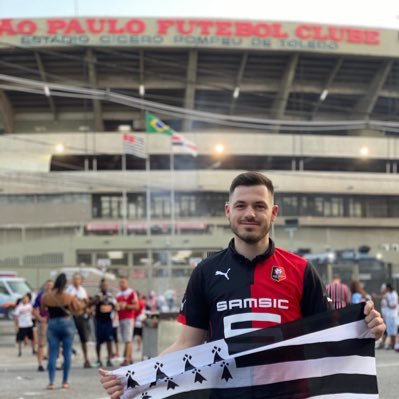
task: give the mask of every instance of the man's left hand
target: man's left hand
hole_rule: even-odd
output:
[[[377,340],[381,338],[386,329],[386,326],[382,318],[380,313],[374,308],[374,303],[371,301],[367,301],[364,310],[365,320],[370,331],[375,335],[375,339]]]

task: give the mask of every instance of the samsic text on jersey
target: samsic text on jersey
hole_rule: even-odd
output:
[[[271,239],[268,251],[251,261],[236,252],[233,239],[227,248],[203,260],[193,271],[182,302],[180,314],[178,320],[188,326],[208,330],[209,340],[215,340],[229,337],[251,331],[258,328],[263,328],[278,324],[284,323],[326,310],[328,307],[323,286],[317,273],[312,265],[304,259],[290,252],[275,247]]]

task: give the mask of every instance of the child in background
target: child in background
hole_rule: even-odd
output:
[[[30,297],[26,293],[22,298],[20,303],[17,306],[15,310],[15,316],[18,328],[17,336],[18,348],[18,356],[20,357],[22,354],[22,343],[27,337],[33,344],[33,323],[32,318],[33,308],[30,302]]]

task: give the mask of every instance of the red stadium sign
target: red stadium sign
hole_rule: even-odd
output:
[[[372,29],[316,24],[207,19],[141,18],[113,18],[89,17],[85,18],[10,19],[0,19],[0,47],[17,46],[35,46],[33,47],[78,45],[91,46],[117,46],[190,47],[253,49],[322,51],[349,53],[384,55],[398,54],[397,32],[385,29]]]

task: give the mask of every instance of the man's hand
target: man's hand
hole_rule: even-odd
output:
[[[109,373],[105,370],[101,369],[99,369],[99,374],[103,377],[101,377],[100,381],[103,387],[104,388],[111,399],[119,399],[120,397],[123,393],[123,386],[121,382],[116,376],[112,375],[106,375]]]
[[[386,329],[386,326],[382,318],[380,313],[374,308],[374,303],[371,301],[367,301],[364,310],[365,320],[370,331],[375,335],[375,339],[377,340],[381,338]]]

